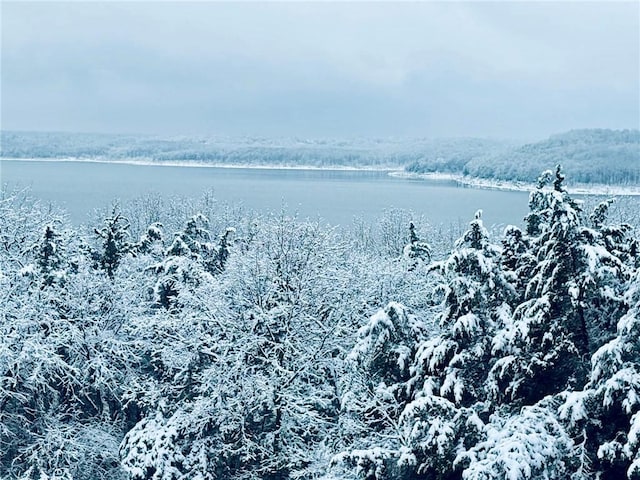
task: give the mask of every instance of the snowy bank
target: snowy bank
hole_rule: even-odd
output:
[[[454,181],[462,185],[477,188],[492,189],[514,191],[530,191],[536,188],[535,184],[524,182],[511,182],[502,180],[473,177],[458,174],[438,172],[426,173],[412,173],[402,170],[390,171],[388,175],[399,178]],[[624,196],[640,196],[640,186],[627,185],[583,184],[567,185],[569,193],[581,195]]]
[[[146,158],[115,159],[70,157],[60,158],[16,158],[0,157],[0,161],[33,162],[65,162],[92,163],[149,166],[180,167],[220,168],[237,169],[278,170],[341,171],[389,171],[397,168],[397,166],[370,166],[366,167],[350,166],[324,166],[302,165],[274,164],[269,165],[259,164],[235,164],[211,162],[183,161],[185,160],[167,161],[159,161]]]

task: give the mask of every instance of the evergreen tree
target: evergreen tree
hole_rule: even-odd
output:
[[[598,478],[604,480],[620,479],[626,477],[632,480],[640,478],[640,270],[636,270],[629,284],[626,296],[631,308],[618,320],[616,336],[600,347],[591,358],[591,370],[589,381],[583,390],[563,392],[564,403],[559,409],[561,418],[567,422],[570,430],[576,438],[576,449],[581,457],[580,468],[575,478]]]
[[[533,275],[533,271],[538,263],[532,251],[531,239],[519,228],[513,225],[510,225],[505,228],[501,242],[502,246],[501,265],[506,275],[510,275],[514,280],[516,291],[515,297],[519,300],[523,298],[528,281]]]
[[[431,259],[431,247],[425,242],[421,241],[416,232],[414,223],[410,221],[409,228],[409,243],[404,247],[403,254],[409,263],[409,270],[412,271],[416,269],[421,263],[427,265],[428,265]]]
[[[150,268],[157,277],[153,291],[154,301],[157,305],[169,310],[179,307],[178,296],[184,287],[195,287],[208,280],[210,276],[206,269],[210,254],[214,249],[210,241],[210,234],[207,228],[208,220],[203,214],[196,214],[188,219],[183,230],[175,233],[171,244],[164,253],[164,257],[161,261]]]
[[[35,246],[35,256],[36,264],[42,278],[42,287],[47,287],[64,278],[64,249],[61,236],[56,230],[53,224],[47,224],[44,228],[43,234],[38,245]]]
[[[133,251],[139,254],[154,254],[154,244],[162,243],[163,237],[163,230],[162,232],[163,225],[159,223],[154,223],[148,227],[146,231],[140,238],[137,244],[133,245]]]
[[[209,256],[205,263],[205,267],[211,274],[219,274],[224,271],[226,264],[231,253],[231,249],[234,241],[235,229],[231,227],[228,227],[225,232],[220,238],[219,242],[216,248],[210,252]]]
[[[364,421],[367,438],[375,447],[355,441],[353,446],[360,447],[342,454],[337,458],[342,465],[351,465],[364,478],[379,479],[442,479],[457,478],[454,463],[463,446],[482,437],[484,426],[478,415],[483,409],[484,394],[483,387],[491,356],[491,338],[504,312],[510,313],[508,302],[513,294],[512,279],[500,271],[500,248],[491,243],[478,211],[469,229],[457,243],[449,258],[431,265],[431,270],[439,272],[445,282],[437,288],[445,292],[443,307],[439,320],[443,333],[426,340],[424,324],[407,313],[401,305],[391,303],[385,311],[377,313],[360,332],[360,338],[349,357],[357,362],[355,380],[343,396],[343,421],[354,429]]]
[[[578,388],[586,383],[587,368],[586,359],[589,352],[589,338],[585,315],[584,290],[580,281],[587,266],[581,246],[580,207],[568,194],[562,184],[564,177],[557,167],[552,189],[545,188],[550,175],[543,175],[536,190],[531,194],[530,203],[531,213],[527,216],[528,232],[535,235],[531,239],[534,254],[538,262],[526,286],[524,301],[514,309],[513,322],[509,321],[493,341],[495,354],[500,357],[494,365],[490,376],[492,393],[496,398],[508,401],[518,399],[529,405],[551,393],[560,391],[568,387]]]
[[[130,252],[132,247],[128,241],[130,224],[128,220],[118,212],[118,208],[116,204],[113,208],[111,216],[106,218],[102,230],[94,229],[95,234],[102,239],[102,249],[98,257],[99,265],[107,274],[110,279],[114,279],[114,274],[120,263],[123,256]]]
[[[314,223],[302,223],[282,215],[251,226],[245,242],[235,241],[233,228],[212,236],[206,216],[191,216],[165,248],[161,226],[153,223],[135,244],[128,244],[128,222],[115,211],[98,234],[101,242],[92,261],[86,252],[91,241],[31,204],[12,205],[0,195],[0,477],[9,479],[140,480],[327,480],[363,478],[369,480],[640,480],[640,271],[637,233],[630,225],[612,222],[614,202],[600,202],[589,216],[567,193],[559,169],[544,174],[532,195],[525,228],[507,227],[500,242],[491,241],[479,211],[449,255],[420,272],[406,266],[426,251],[408,218],[385,226],[394,256],[374,247],[362,252],[361,243]],[[404,245],[409,262],[398,261],[399,249]],[[232,222],[217,218],[216,229]]]
[[[425,342],[420,346],[416,360],[415,372],[421,383],[429,384],[431,390],[457,404],[469,406],[484,398],[483,384],[490,362],[492,352],[491,341],[496,330],[511,313],[511,303],[515,297],[514,275],[501,270],[501,248],[489,242],[488,233],[482,223],[480,211],[478,212],[469,229],[457,243],[449,258],[431,267],[440,272],[445,282],[440,288],[445,291],[444,308],[439,320],[444,333]]]
[[[174,234],[174,239],[166,254],[168,256],[186,256],[197,260],[205,256],[212,247],[210,240],[210,233],[207,228],[210,221],[202,214],[196,214],[189,218],[186,223],[184,229]]]

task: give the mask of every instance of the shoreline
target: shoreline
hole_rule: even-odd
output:
[[[216,163],[205,163],[193,161],[155,161],[144,158],[119,160],[112,160],[70,157],[60,158],[16,158],[0,157],[0,161],[27,162],[42,162],[91,163],[148,166],[171,167],[241,169],[268,170],[294,170],[305,171],[386,172],[391,177],[403,179],[453,181],[462,186],[474,188],[508,191],[530,192],[536,188],[535,184],[518,181],[514,182],[471,177],[459,174],[439,172],[421,173],[413,173],[407,172],[397,166],[368,166],[364,167],[344,166],[283,165],[251,165]],[[615,186],[603,184],[578,184],[567,186],[567,192],[578,195],[617,196],[640,196],[640,186]]]
[[[343,166],[283,165],[236,164],[220,163],[205,163],[187,160],[183,161],[155,161],[143,158],[137,159],[114,160],[96,159],[89,159],[73,157],[57,158],[18,158],[0,157],[0,161],[25,162],[73,163],[91,163],[166,167],[210,168],[241,169],[270,170],[295,170],[328,171],[364,171],[387,172],[398,171],[398,166],[369,166],[365,167]]]
[[[536,189],[536,184],[517,181],[513,182],[472,177],[459,174],[437,172],[429,173],[412,173],[399,170],[389,172],[389,175],[398,178],[433,180],[444,180],[455,181],[460,185],[474,188],[500,190],[505,191],[512,191],[529,192]],[[597,184],[577,184],[573,185],[567,185],[567,191],[572,194],[582,195],[613,196],[640,196],[640,186],[632,186]]]

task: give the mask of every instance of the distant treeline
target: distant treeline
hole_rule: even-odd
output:
[[[640,130],[622,130],[586,129],[572,131],[559,135],[555,135],[544,141],[495,152],[481,152],[477,155],[468,155],[467,161],[451,158],[440,158],[426,157],[410,164],[405,169],[410,172],[419,173],[449,171],[476,177],[512,181],[528,181],[536,176],[536,172],[561,164],[571,173],[574,182],[583,183],[616,184],[640,184]]]
[[[640,184],[640,130],[617,130],[590,129],[572,131],[551,137],[544,141],[525,145],[501,140],[472,138],[432,139],[356,139],[347,141],[332,139],[270,139],[258,137],[166,137],[131,135],[33,132],[2,132],[0,155],[6,158],[69,158],[112,160],[135,159],[158,162],[199,162],[206,164],[338,167],[376,167],[403,168],[412,173],[428,173],[437,172],[461,174],[476,177],[512,181],[526,181],[536,177],[539,172],[562,163],[577,183]]]
[[[131,159],[141,159],[160,162],[181,161],[238,165],[316,166],[348,166],[367,167],[380,166],[397,168],[429,158],[442,158],[460,168],[477,155],[500,151],[510,144],[502,141],[470,138],[454,139],[355,139],[347,141],[332,139],[271,139],[256,137],[164,137],[96,134],[36,132],[6,132],[2,133],[1,156],[7,158],[69,158],[114,160]]]

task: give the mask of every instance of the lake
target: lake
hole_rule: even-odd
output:
[[[33,195],[47,202],[57,203],[67,210],[73,223],[85,222],[96,208],[104,208],[117,199],[123,202],[148,193],[196,197],[212,189],[217,200],[230,203],[238,203],[261,212],[285,210],[333,224],[347,226],[358,216],[371,220],[378,217],[384,210],[392,207],[410,210],[424,215],[431,225],[468,223],[477,209],[483,209],[485,225],[520,224],[527,211],[528,193],[470,188],[448,180],[419,180],[392,177],[381,171],[309,170],[169,166],[53,161],[26,161],[0,160],[0,181],[10,189],[17,186],[30,188]]]

